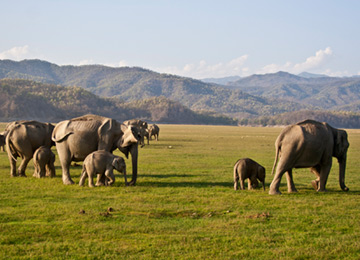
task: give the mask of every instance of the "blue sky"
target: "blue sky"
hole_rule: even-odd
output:
[[[124,66],[138,66],[164,73],[169,73],[201,79],[207,77],[244,76],[285,71],[296,74],[304,71],[335,76],[360,75],[360,1],[342,0],[300,0],[259,0],[237,1],[221,0],[217,1],[187,0],[172,1],[158,0],[131,1],[91,0],[50,0],[46,1],[32,0],[1,0],[0,47],[0,59],[22,60],[27,59],[40,59],[61,65],[69,65],[102,64],[115,67]]]

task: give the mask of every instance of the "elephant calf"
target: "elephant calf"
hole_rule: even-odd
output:
[[[114,167],[118,171],[124,174],[125,181],[125,185],[128,185],[127,181],[126,172],[126,165],[124,159],[118,156],[116,156],[109,152],[104,150],[101,150],[90,153],[85,159],[83,163],[83,167],[82,172],[80,179],[79,185],[83,186],[86,178],[89,177],[89,187],[94,187],[93,178],[97,173],[98,176],[96,186],[106,185],[104,186],[112,185],[115,181],[115,176],[113,172]]]
[[[253,189],[258,187],[258,180],[262,182],[263,188],[265,191],[265,168],[256,162],[251,159],[247,158],[243,158],[245,159],[240,159],[235,163],[234,168],[234,189],[237,190],[238,188],[238,183],[240,179],[240,190],[244,190],[244,182],[248,177],[248,190]]]
[[[47,176],[54,177],[55,177],[55,169],[54,165],[55,159],[55,155],[51,150],[50,148],[43,146],[41,146],[34,152],[33,159],[34,166],[35,170],[33,176],[39,178]]]
[[[158,141],[159,133],[160,129],[159,128],[156,124],[152,124],[147,130],[149,137],[150,141],[151,139],[152,138],[150,137],[155,136],[155,140]]]

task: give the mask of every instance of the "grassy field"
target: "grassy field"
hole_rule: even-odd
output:
[[[271,170],[274,158],[274,142],[282,128],[258,128],[215,126],[160,125],[160,137],[158,142],[153,141],[139,151],[139,175],[137,185],[133,187],[125,187],[123,177],[117,173],[114,187],[98,187],[94,188],[62,185],[61,168],[58,159],[56,163],[57,177],[38,179],[32,177],[33,165],[31,161],[27,170],[28,178],[10,178],[9,164],[6,153],[0,151],[0,258],[5,259],[208,259],[360,259],[360,130],[348,130],[350,144],[346,176],[346,182],[350,192],[342,192],[338,183],[338,167],[336,158],[327,183],[328,193],[316,193],[310,185],[315,176],[307,169],[295,169],[294,180],[299,193],[287,194],[285,175],[281,186],[282,196],[268,196],[268,187],[272,179]],[[235,160],[249,156],[267,169],[266,192],[261,189],[250,191],[234,191],[232,173]],[[71,167],[71,174],[74,180],[78,184],[81,167]],[[115,210],[109,214],[105,214],[109,206]],[[127,160],[128,172],[131,173],[131,162]]]

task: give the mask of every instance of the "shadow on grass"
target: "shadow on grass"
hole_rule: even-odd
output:
[[[227,187],[231,188],[233,187],[233,183],[225,182],[190,182],[186,181],[182,182],[150,182],[147,181],[143,182],[139,182],[139,186],[156,187],[172,187],[176,188],[189,187],[201,188],[218,187]]]
[[[142,175],[138,175],[138,178],[146,177],[151,178],[168,178],[185,177],[198,177],[198,175],[179,174],[140,174]],[[131,174],[130,175],[131,177]]]

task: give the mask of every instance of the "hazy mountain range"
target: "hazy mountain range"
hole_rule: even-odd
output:
[[[225,79],[220,79],[214,83],[214,79],[205,79],[206,82],[189,78],[166,74],[162,74],[142,68],[132,67],[124,67],[116,68],[97,65],[75,66],[61,66],[41,60],[26,60],[18,62],[9,60],[0,60],[0,78],[23,79],[62,86],[76,86],[87,90],[100,97],[111,97],[125,102],[129,102],[163,96],[195,111],[210,111],[238,119],[265,116],[270,116],[282,113],[307,109],[316,110],[328,110],[360,112],[360,78],[356,77],[346,78],[339,78],[307,73],[296,75],[283,72],[261,75],[254,75],[242,78],[238,77],[232,77]]]

